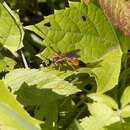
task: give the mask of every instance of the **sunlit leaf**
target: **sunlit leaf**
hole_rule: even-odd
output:
[[[0,56],[0,72],[9,71],[13,70],[14,67],[16,63],[14,60],[8,57],[6,57]]]
[[[104,15],[104,14],[100,8],[92,3],[90,3],[87,7],[85,4],[78,2],[70,2],[70,7],[65,9],[65,10],[56,11],[53,15],[48,16],[46,19],[39,23],[35,25],[25,27],[25,28],[35,32],[36,33],[43,38],[44,38],[44,42],[48,47],[50,46],[54,48],[56,50],[63,52],[68,52],[75,49],[80,49],[80,59],[85,63],[93,63],[98,61],[102,61],[99,63],[99,67],[95,67],[95,68],[91,70],[92,74],[95,78],[97,82],[97,87],[98,85],[97,91],[101,93],[105,92],[113,88],[118,83],[118,79],[120,71],[121,63],[122,52],[121,52],[118,39],[116,35],[115,34],[114,29],[111,25],[109,21]],[[48,57],[49,53],[45,53],[43,52],[41,56],[43,56],[43,58]],[[46,48],[45,51],[47,51]]]
[[[76,48],[81,49],[81,51],[80,56],[83,61],[87,63],[90,62],[97,60],[103,56],[112,49],[117,47],[118,43],[112,28],[111,26],[100,9],[93,4],[90,4],[88,7],[78,2],[74,2],[70,3],[70,8],[66,8],[65,10],[55,11],[55,14],[53,15],[48,16],[45,20],[35,25],[30,26],[26,27],[25,28],[33,31],[43,38],[45,38],[44,42],[48,45],[46,46],[52,46],[56,49],[60,50],[62,52],[67,52],[71,50],[78,49]],[[95,17],[95,10],[97,15]],[[102,25],[102,22],[104,26],[100,26]]]
[[[125,118],[129,118],[130,116],[130,105],[125,106],[123,109],[122,107],[121,113],[121,117]]]
[[[126,106],[126,105],[130,103],[130,86],[128,86],[123,93],[122,97],[121,98],[121,102],[122,108]]]
[[[68,83],[70,82],[64,80],[64,78],[61,78],[55,74],[51,73],[53,72],[42,71],[35,69],[17,69],[9,73],[5,76],[4,80],[8,85],[9,86],[11,87],[13,91],[17,91],[21,87],[24,82],[31,86],[34,85],[36,85],[37,88],[42,89],[49,89],[58,94],[63,95],[70,95],[80,91],[78,88],[71,83]]]
[[[1,127],[2,125],[4,126],[5,124],[5,126],[14,128],[20,130],[40,130],[40,121],[36,120],[31,117],[30,116],[23,108],[18,102],[15,97],[11,94],[10,93],[7,88],[1,80],[0,82],[0,92],[1,90],[0,97],[0,123]]]
[[[89,108],[91,115],[92,116],[86,117],[83,119],[82,120],[80,125],[83,127],[83,130],[102,130],[104,127],[114,123],[120,120],[120,118],[116,112],[115,112],[110,108],[104,104],[102,103],[94,103],[89,105]]]
[[[80,68],[79,71],[80,72],[85,73],[85,72],[90,74],[90,76],[95,77],[97,84],[97,92],[99,93],[103,93],[111,89],[117,85],[118,83],[118,78],[120,73],[121,65],[121,61],[122,53],[120,49],[121,48],[118,48],[110,52],[106,55],[105,55],[103,60],[98,63],[95,67],[89,68],[89,67],[84,68]]]
[[[1,24],[0,31],[0,44],[1,44],[5,47],[11,51],[16,51],[22,47],[23,45],[22,43],[24,32],[22,28],[22,24],[21,24],[17,15],[12,11],[11,10],[4,1],[3,4],[1,1],[0,3],[0,26]]]
[[[112,108],[117,109],[118,108],[117,104],[114,100],[114,99],[111,98],[111,97],[104,94],[91,93],[93,94],[88,94],[87,96],[94,100],[96,103],[96,101],[99,102],[103,103],[107,105]]]
[[[120,49],[120,48],[117,49],[112,51],[105,56],[103,61],[99,63],[99,66],[92,69],[92,76],[94,76],[97,82],[97,91],[98,93],[102,93],[107,91],[111,89],[117,85],[118,83],[118,78],[120,73],[121,65],[121,61],[122,53]]]

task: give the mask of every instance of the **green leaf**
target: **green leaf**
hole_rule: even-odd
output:
[[[130,128],[130,123],[128,122],[124,122],[120,123],[122,122],[119,122],[115,123],[109,126],[102,130],[129,130]]]
[[[17,99],[23,104],[26,106],[39,106],[39,108],[35,113],[35,117],[38,119],[45,119],[45,122],[43,126],[43,129],[48,130],[56,130],[57,126],[58,114],[58,109],[57,111],[58,105],[58,104],[61,105],[58,102],[62,103],[64,101],[60,100],[63,99],[65,95],[66,96],[73,94],[80,91],[78,88],[70,83],[64,80],[64,78],[66,78],[67,74],[69,77],[70,73],[69,72],[64,74],[63,72],[57,73],[59,72],[45,69],[40,70],[32,69],[19,69],[15,70],[6,75],[4,80],[11,88],[13,92],[17,95]],[[52,109],[53,107],[53,111]],[[51,110],[51,114],[50,112]]]
[[[94,67],[89,68],[89,67],[84,68],[80,68],[79,71],[79,72],[84,73],[88,73],[90,76],[95,77],[97,85],[97,93],[101,93],[100,94],[105,92],[111,89],[117,85],[121,67],[121,61],[122,53],[120,49],[121,48],[118,48],[110,52],[106,55],[105,55],[103,60],[101,61]]]
[[[0,56],[0,72],[5,71],[9,71],[13,70],[14,67],[16,63],[14,60],[8,57],[6,57]]]
[[[22,47],[23,47],[23,44],[22,44],[24,32],[22,28],[22,25],[19,20],[18,16],[16,16],[16,14],[12,12],[10,8],[9,8],[5,2],[1,3],[3,2],[0,2],[0,26],[1,24],[0,31],[0,43],[5,47],[11,51],[16,51]]]
[[[117,85],[118,81],[118,79],[121,67],[121,63],[122,53],[120,48],[119,41],[113,28],[109,21],[104,15],[104,14],[100,8],[92,3],[90,3],[87,7],[85,4],[78,2],[70,2],[70,7],[65,9],[65,10],[56,11],[53,15],[48,16],[45,20],[35,25],[25,27],[25,28],[35,32],[36,33],[43,38],[44,38],[44,45],[45,43],[48,47],[52,46],[55,50],[59,50],[64,53],[71,51],[71,50],[80,49],[80,60],[84,62],[85,63],[91,63],[100,62],[98,67],[95,66],[91,69],[90,74],[91,76],[95,77],[97,84],[97,92],[102,93],[103,93],[111,89]],[[54,52],[52,53],[49,52],[53,50],[47,49],[41,53],[42,59],[43,59],[49,55],[49,58],[54,56]]]
[[[60,95],[66,95],[66,96],[79,92],[80,90],[75,86],[71,83],[68,83],[70,82],[64,80],[64,78],[60,78],[62,77],[56,75],[55,72],[53,75],[52,71],[48,72],[50,71],[42,71],[35,69],[17,69],[7,74],[3,80],[7,83],[6,84],[11,87],[13,92],[17,91],[19,88],[20,90],[20,88],[23,83],[27,83],[30,86],[35,85],[38,87],[36,88],[43,89],[49,89],[56,93]]]
[[[122,96],[121,99],[121,104],[122,108],[123,108],[130,103],[130,86],[128,86],[124,91]]]
[[[122,53],[120,49],[121,48],[118,48],[114,50],[109,53],[104,57],[103,61],[99,63],[99,66],[94,68],[90,71],[92,71],[92,76],[94,76],[96,80],[97,84],[97,92],[99,93],[103,93],[111,89],[117,85],[118,84],[118,80],[120,72],[121,66],[121,61]]]
[[[108,96],[104,94],[93,93],[88,95],[87,96],[92,99],[96,102],[104,103],[106,105],[114,109],[117,109],[118,107],[118,106],[114,99],[109,96]]]
[[[121,109],[121,117],[126,118],[130,117],[130,105],[129,105],[125,106],[125,107]]]
[[[91,114],[91,116],[83,118],[80,124],[82,126],[83,130],[102,130],[103,127],[104,129],[104,127],[114,123],[120,120],[120,116],[119,118],[118,113],[114,112],[111,108],[106,105],[102,103],[91,103],[93,104],[89,104],[89,110]]]
[[[46,101],[48,102],[43,102],[42,106],[40,108],[36,113],[35,116],[37,119],[42,119],[40,120],[45,119],[45,122],[42,127],[43,130],[57,130],[58,115],[58,104],[57,106],[56,102],[52,102]]]
[[[58,102],[62,103],[63,102],[62,100],[64,97],[64,95],[67,96],[71,94],[73,94],[79,91],[79,89],[78,89],[70,83],[64,80],[64,78],[65,78],[71,74],[73,74],[69,72],[67,73],[59,72],[54,70],[44,69],[39,70],[33,69],[18,69],[16,70],[15,70],[6,75],[4,81],[11,87],[12,91],[14,91],[17,96],[17,98],[20,102],[26,106],[37,106],[40,108],[39,109],[35,111],[35,117],[38,119],[45,119],[45,122],[43,126],[42,125],[43,129],[48,130],[56,130],[57,126],[58,114],[57,110],[58,106]],[[11,81],[13,77],[13,79],[15,80]],[[53,107],[53,111],[52,109]],[[50,112],[51,110],[51,114]]]
[[[127,119],[130,115],[130,110],[129,112],[130,106],[127,106],[121,110],[117,109],[118,110],[114,110],[108,106],[108,102],[107,105],[105,102],[105,104],[100,101],[102,100],[97,100],[93,103],[92,104],[88,104],[89,111],[91,115],[88,117],[83,118],[80,124],[83,128],[83,130],[129,130],[130,126],[129,120],[125,120],[126,117]]]
[[[59,105],[57,104],[62,104],[64,97],[59,95],[55,93],[50,90],[44,89],[39,89],[35,87],[37,86],[28,86],[28,85],[24,83],[21,87],[15,94],[17,95],[17,99],[25,106],[35,106],[39,108],[37,109],[35,109],[34,116],[36,119],[43,120],[44,118],[45,122],[42,126],[42,129],[47,130],[56,130],[57,126],[58,114],[58,109]],[[59,101],[60,103],[58,103]]]
[[[126,35],[122,32],[117,31],[118,38],[120,42],[120,43],[123,53],[126,53],[127,55],[129,48],[130,50],[130,43],[129,45],[130,41],[130,37],[128,36],[124,36]]]
[[[43,38],[45,38],[44,42],[49,46],[53,46],[54,48],[59,50],[62,52],[67,52],[71,50],[78,49],[76,48],[81,49],[81,55],[80,53],[81,60],[82,60],[87,63],[89,62],[93,62],[97,60],[103,56],[109,51],[118,45],[118,42],[111,26],[105,17],[103,13],[98,7],[91,3],[88,7],[83,4],[79,2],[71,2],[70,4],[70,8],[66,8],[65,10],[57,11],[56,10],[54,15],[52,15],[48,16],[45,20],[35,25],[30,26],[26,27],[25,28],[33,31]],[[50,23],[50,27],[47,27],[46,24]],[[105,26],[100,26],[103,24]],[[96,15],[95,17],[95,13],[96,11]]]
[[[1,126],[5,126],[14,128],[20,130],[40,130],[40,121],[36,120],[29,116],[29,115],[17,101],[13,95],[8,91],[7,86],[4,85],[3,81],[0,81],[0,93],[1,91],[0,96],[0,122]]]
[[[24,85],[23,83],[19,90],[14,93],[17,95],[17,99],[23,104],[26,106],[36,106],[43,105],[43,103],[44,101],[45,103],[47,98],[47,102],[57,102],[58,100],[63,99],[63,96],[59,95],[55,93],[50,90],[46,89],[40,89],[35,86],[36,85],[32,86],[28,86],[28,85],[24,83]]]
[[[76,120],[74,120],[72,124],[66,129],[69,130],[83,130],[81,126],[80,127],[80,123]]]
[[[17,130],[14,128],[12,128],[8,126],[4,126],[4,125],[0,127],[1,129],[2,130]]]

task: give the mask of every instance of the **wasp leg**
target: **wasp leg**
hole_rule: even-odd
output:
[[[58,66],[58,70],[61,71],[63,66],[63,63],[59,63]]]
[[[59,63],[58,68],[59,72],[61,69],[61,65]]]
[[[70,66],[72,69],[73,70],[75,71],[76,69],[73,65],[67,62],[65,63]]]

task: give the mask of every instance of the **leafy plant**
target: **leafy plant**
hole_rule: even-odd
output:
[[[23,6],[17,6],[20,1],[14,0],[13,3],[9,0],[6,1],[2,0],[0,2],[0,22],[1,26],[0,31],[0,91],[0,111],[1,115],[0,120],[0,128],[3,130],[130,130],[130,121],[130,85],[129,78],[130,74],[129,61],[129,33],[126,27],[130,27],[127,17],[127,3],[130,4],[124,0],[112,2],[109,3],[104,0],[81,1],[69,1],[67,5],[64,9],[56,10],[39,22],[32,25],[26,25],[26,21],[23,25],[20,20],[24,21],[17,9],[23,10]],[[42,1],[32,1],[32,3],[28,1],[22,1],[28,10],[30,4],[50,2],[50,7],[55,7],[55,1]],[[125,25],[122,23],[126,20]],[[9,6],[5,3],[8,2]]]

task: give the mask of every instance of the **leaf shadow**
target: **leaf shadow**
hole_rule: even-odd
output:
[[[17,100],[21,103],[26,106],[29,105],[39,105],[43,104],[44,101],[50,101],[50,102],[59,100],[64,98],[64,96],[63,95],[59,95],[51,90],[51,89],[42,88],[42,89],[37,88],[37,86],[35,85],[30,86],[26,83],[24,82],[21,86],[19,90],[14,93],[17,95]]]
[[[129,130],[130,128],[130,123],[129,122],[125,122],[120,121],[116,122],[110,125],[105,127],[107,130]]]

